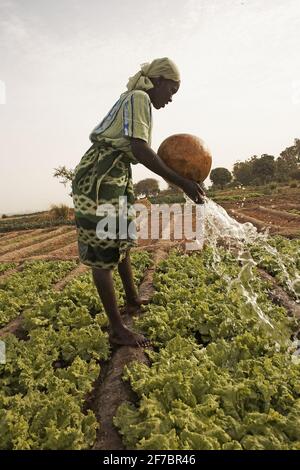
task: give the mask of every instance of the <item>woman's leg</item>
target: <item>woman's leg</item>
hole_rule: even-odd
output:
[[[133,332],[127,328],[122,321],[118,307],[114,287],[112,272],[112,270],[96,268],[92,268],[93,279],[109,320],[111,329],[111,341],[121,345],[142,346],[146,346],[150,344],[148,340],[143,335]]]
[[[132,313],[138,309],[142,304],[149,303],[145,300],[143,300],[139,297],[138,292],[134,283],[131,264],[130,255],[130,251],[128,250],[125,257],[118,265],[118,269],[122,282],[125,291],[126,299],[126,309],[127,313]]]

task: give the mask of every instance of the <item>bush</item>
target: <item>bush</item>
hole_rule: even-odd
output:
[[[184,195],[182,194],[177,194],[179,195],[173,194],[175,195],[166,195],[162,196],[150,197],[148,198],[152,205],[153,204],[167,204],[180,203],[184,203],[185,201]]]
[[[266,186],[262,191],[263,194],[266,195],[270,195],[272,194],[272,190],[271,190],[270,186]]]
[[[207,197],[212,198],[214,198],[216,194],[214,190],[210,189],[209,188],[206,192]]]
[[[300,180],[300,169],[298,169],[292,173],[291,176],[292,178],[296,180]]]
[[[277,188],[277,184],[275,183],[271,183],[269,186],[270,189],[273,190]]]
[[[297,182],[291,182],[289,186],[291,187],[289,188],[297,188],[298,184],[297,186]]]
[[[232,189],[236,189],[236,188],[239,184],[234,180],[232,181],[227,184],[226,185],[226,189],[228,188]]]
[[[50,211],[50,218],[55,220],[58,219],[68,219],[70,215],[70,209],[67,205],[63,204],[59,205],[52,205]]]
[[[251,193],[243,192],[240,193],[235,195],[228,195],[216,194],[214,197],[210,196],[212,197],[214,201],[218,202],[219,201],[229,201],[227,202],[234,201],[239,201],[245,199],[250,199],[257,198],[261,197],[261,193],[255,192],[249,192]]]
[[[2,217],[2,219],[8,218],[9,217],[5,214],[3,214]]]

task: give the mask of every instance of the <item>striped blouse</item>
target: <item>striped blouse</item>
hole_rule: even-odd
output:
[[[130,147],[130,143],[128,137],[132,137],[142,139],[151,145],[152,119],[152,114],[151,101],[149,96],[145,91],[139,90],[131,90],[133,91],[123,93],[105,117],[93,130],[90,135],[90,140],[93,142],[103,139],[113,141],[120,148]]]

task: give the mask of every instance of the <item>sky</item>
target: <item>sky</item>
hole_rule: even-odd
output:
[[[109,1],[97,0],[0,0],[0,215],[49,209],[50,205],[64,203],[72,207],[69,187],[65,188],[53,175],[54,169],[64,164],[67,168],[74,168],[90,145],[89,134],[126,89],[128,78],[136,73],[143,62],[149,62],[158,57],[170,57],[179,67],[182,79],[180,89],[168,106],[159,110],[153,109],[152,148],[156,151],[165,138],[176,133],[190,133],[202,138],[210,148],[213,158],[213,168],[223,166],[231,170],[234,162],[265,153],[276,156],[300,136],[300,0],[144,0]],[[167,185],[162,179],[139,163],[132,166],[134,182],[149,177],[159,179],[162,190]]]

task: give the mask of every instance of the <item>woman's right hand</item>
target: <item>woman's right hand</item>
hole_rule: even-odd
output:
[[[197,181],[186,179],[183,185],[182,184],[182,189],[187,195],[187,196],[197,204],[202,204],[205,202],[204,197],[205,197],[205,193]]]

